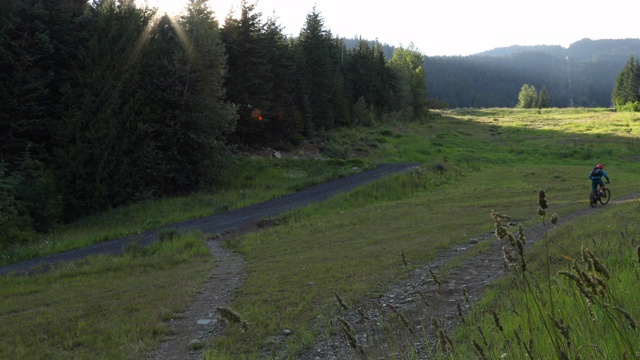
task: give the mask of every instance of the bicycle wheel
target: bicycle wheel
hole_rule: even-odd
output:
[[[599,200],[602,205],[606,205],[609,202],[610,198],[610,190],[607,188],[606,187],[603,191],[603,196],[602,194],[599,198]]]
[[[594,191],[592,191],[590,195],[590,196],[589,200],[591,207],[596,207],[598,202],[597,193]]]

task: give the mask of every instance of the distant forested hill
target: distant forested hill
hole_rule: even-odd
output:
[[[474,55],[462,57],[439,56],[426,58],[425,67],[425,74],[430,98],[436,99],[446,102],[451,107],[512,107],[516,105],[519,91],[524,84],[532,85],[539,91],[545,85],[550,97],[550,106],[555,107],[584,106],[589,107],[607,107],[611,105],[611,94],[616,76],[623,68],[631,55],[640,58],[640,39],[600,40],[583,39],[572,44],[567,49],[560,46],[514,46],[495,49]]]

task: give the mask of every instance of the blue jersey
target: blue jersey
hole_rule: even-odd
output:
[[[598,174],[590,174],[589,178],[592,180],[599,180],[602,178],[600,177],[605,177],[608,183],[610,181],[607,173],[602,169],[601,168]]]

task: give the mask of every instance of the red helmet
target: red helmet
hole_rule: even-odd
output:
[[[597,167],[601,169],[603,169],[604,166],[602,164],[598,164]]]

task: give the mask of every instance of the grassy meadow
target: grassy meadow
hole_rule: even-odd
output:
[[[229,306],[250,324],[248,332],[231,324],[223,336],[206,345],[206,359],[294,358],[321,335],[333,332],[330,325],[336,314],[335,292],[356,299],[375,296],[445,249],[468,243],[469,239],[495,230],[490,211],[507,214],[526,225],[541,221],[536,204],[539,189],[545,189],[552,212],[563,216],[589,207],[589,170],[597,163],[603,163],[611,178],[613,199],[639,191],[640,179],[640,114],[611,112],[607,109],[546,109],[542,111],[515,109],[477,109],[434,112],[426,119],[405,123],[383,123],[377,127],[349,129],[326,135],[325,147],[344,158],[326,159],[260,159],[241,157],[235,173],[212,194],[152,201],[96,215],[62,228],[38,242],[7,251],[0,261],[10,263],[38,255],[70,249],[187,219],[221,212],[300,189],[306,186],[388,162],[420,162],[421,168],[385,178],[325,202],[282,214],[274,226],[227,243],[247,260],[242,288]],[[637,203],[613,205],[613,200],[603,212],[561,226],[548,241],[541,242],[526,255],[530,270],[493,285],[486,299],[472,306],[471,314],[485,331],[463,327],[449,335],[456,347],[438,347],[441,356],[497,358],[505,354],[519,358],[524,352],[550,348],[557,353],[535,353],[537,358],[557,358],[560,350],[585,358],[599,350],[610,358],[620,358],[619,348],[640,351],[636,329],[629,330],[621,308],[633,317],[640,314],[635,300],[638,266],[636,249],[638,240]],[[186,307],[215,261],[207,252],[203,234],[189,234],[148,250],[132,249],[136,256],[102,257],[29,277],[1,277],[0,319],[4,325],[0,331],[0,358],[141,358],[169,332],[166,321]],[[571,264],[567,258],[580,260],[583,243],[606,265],[611,275],[608,297],[596,297],[588,307],[566,275],[555,275]],[[555,304],[556,321],[571,325],[569,346],[562,330],[545,318],[548,308],[539,307],[539,318],[520,319],[540,304]],[[610,319],[615,331],[589,319],[589,308],[597,319]],[[498,317],[504,330],[495,330],[493,311]],[[600,330],[612,334],[611,340],[598,336]],[[291,330],[292,336],[282,337],[284,329]],[[403,253],[409,266],[403,266]]]

